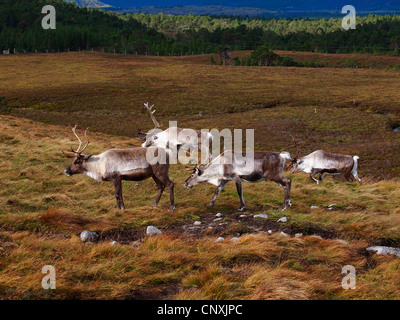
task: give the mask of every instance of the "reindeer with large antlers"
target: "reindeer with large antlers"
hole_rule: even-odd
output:
[[[71,176],[75,174],[83,174],[99,181],[111,181],[114,185],[118,209],[125,209],[122,193],[122,180],[137,181],[141,181],[149,178],[153,178],[159,190],[153,206],[157,206],[165,187],[169,187],[170,197],[170,211],[175,210],[174,197],[174,185],[168,176],[169,166],[169,155],[164,149],[155,147],[151,151],[151,161],[149,162],[149,148],[110,149],[98,155],[92,155],[82,152],[88,147],[89,140],[81,150],[82,141],[76,133],[77,125],[74,128],[70,127],[75,136],[79,142],[79,149],[63,152],[63,154],[70,158],[74,158],[72,164],[64,171],[67,176]],[[87,137],[87,128],[85,132],[85,137]]]
[[[205,158],[208,162],[210,158],[209,147],[214,136],[209,132],[200,130],[177,128],[179,127],[171,127],[163,131],[161,130],[161,126],[154,116],[155,111],[157,110],[153,109],[154,105],[149,106],[148,102],[144,104],[144,105],[150,116],[154,124],[154,128],[146,134],[140,128],[137,133],[142,142],[142,147],[146,147],[155,146],[177,151],[182,147],[187,150],[193,148],[200,148],[205,155]]]

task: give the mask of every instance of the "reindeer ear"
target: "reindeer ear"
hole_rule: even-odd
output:
[[[92,155],[85,153],[81,155],[82,159],[85,160],[89,160],[92,156]]]

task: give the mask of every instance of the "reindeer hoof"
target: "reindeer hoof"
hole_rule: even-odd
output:
[[[169,210],[171,212],[172,212],[177,208],[175,206],[171,206]]]
[[[245,210],[245,206],[241,207],[237,210],[240,212],[241,212]]]
[[[211,202],[206,205],[208,206],[213,206],[214,204],[214,202]]]

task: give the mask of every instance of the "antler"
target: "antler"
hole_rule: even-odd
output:
[[[298,141],[294,138],[292,134],[289,133],[290,137],[291,136],[293,144],[290,146],[288,147],[292,148],[296,148],[297,152],[294,158],[295,159],[297,159],[301,151],[300,146],[300,145],[304,143],[303,141]]]
[[[151,109],[155,106],[153,105],[149,107],[149,103],[147,102],[148,103],[144,103],[145,108],[147,109],[153,122],[155,126],[155,128],[153,129],[157,129],[161,127],[161,126],[156,119],[154,115],[154,113],[157,111],[155,110]]]
[[[77,139],[78,139],[79,143],[78,149],[77,150],[73,150],[71,146],[71,151],[75,153],[75,154],[79,154],[83,152],[87,147],[89,144],[90,142],[87,138],[87,142],[83,149],[81,151],[82,141],[79,137],[76,132],[78,126],[76,123],[75,127],[68,126],[72,131]],[[87,137],[87,133],[88,127],[84,132],[86,139]]]

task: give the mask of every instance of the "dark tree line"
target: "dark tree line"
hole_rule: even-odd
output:
[[[117,14],[110,11],[82,8],[60,0],[1,0],[0,5],[0,49],[16,49],[17,51],[72,50],[96,48],[103,48],[107,51],[160,55],[182,55],[220,52],[221,47],[231,50],[254,50],[264,45],[271,49],[326,52],[333,53],[367,52],[372,53],[398,53],[400,46],[400,17],[395,15],[391,16],[377,16],[357,17],[357,30],[344,31],[341,27],[341,19],[284,19],[236,17],[197,16],[191,15],[182,16],[139,14]],[[41,26],[43,15],[40,10],[47,4],[55,5],[57,13],[57,30],[43,30]]]

